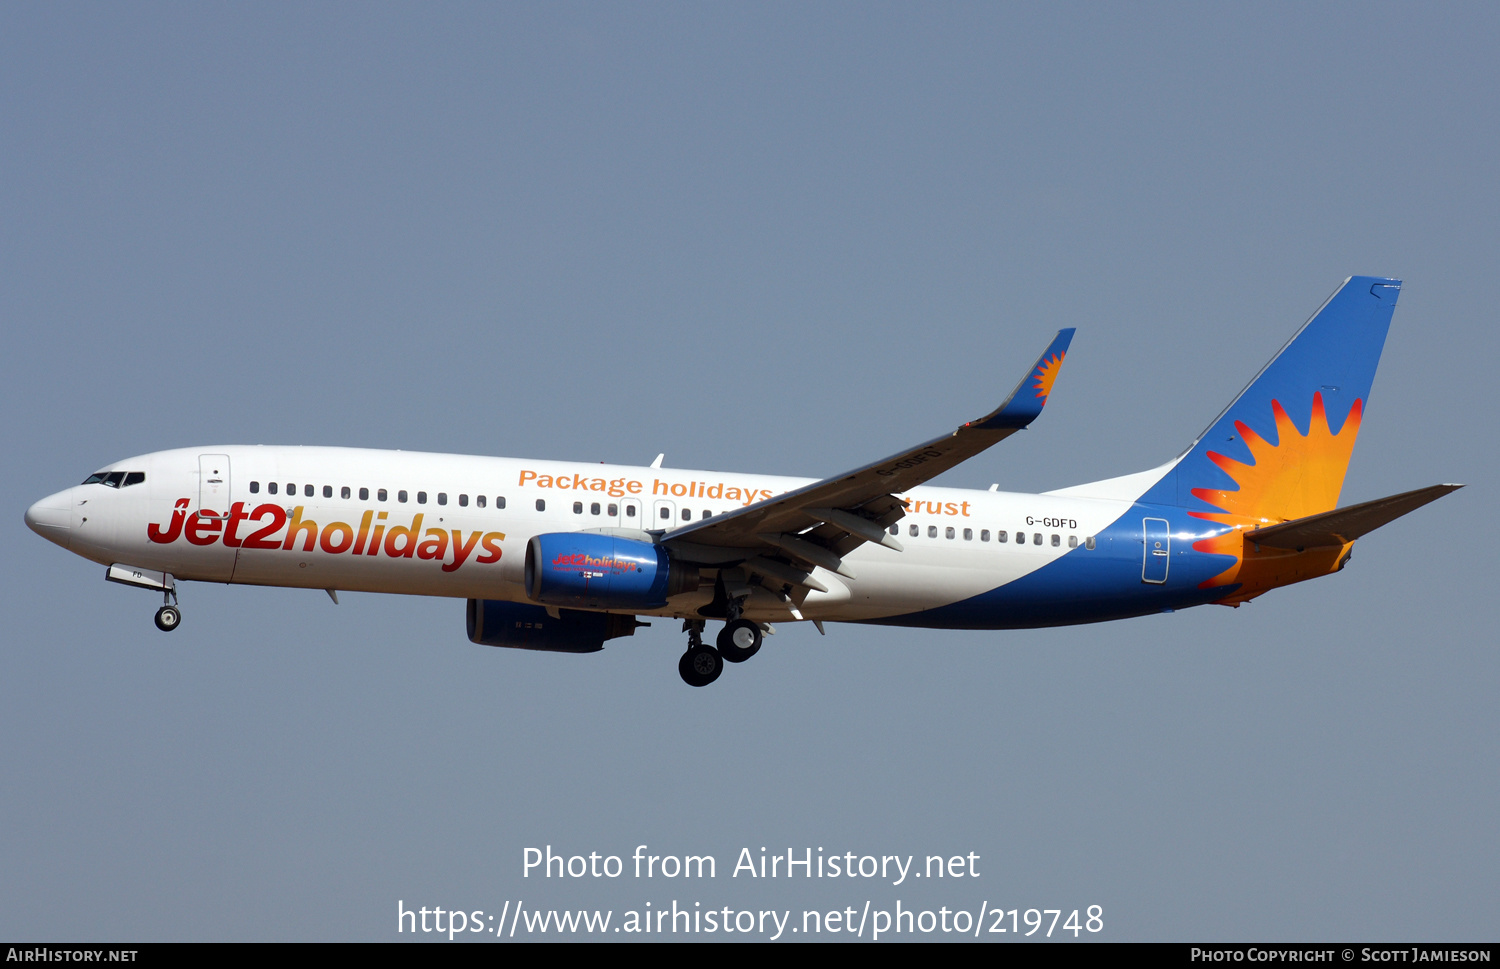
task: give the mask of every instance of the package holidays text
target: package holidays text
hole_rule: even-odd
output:
[[[518,486],[600,493],[613,497],[641,495],[647,491],[643,480],[621,478],[606,479],[579,473],[553,475],[524,469],[519,472]],[[650,495],[662,497],[684,497],[733,502],[746,506],[773,496],[772,490],[749,487],[718,481],[669,482],[656,477],[651,484]]]

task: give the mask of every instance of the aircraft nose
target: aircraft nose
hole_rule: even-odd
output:
[[[25,522],[36,533],[49,540],[66,548],[70,544],[71,534],[71,506],[70,491],[64,491],[46,497],[30,506],[25,513]]]

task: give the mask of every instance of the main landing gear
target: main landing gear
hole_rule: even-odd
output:
[[[679,661],[679,672],[683,680],[690,686],[699,687],[707,686],[718,678],[723,669],[723,659],[719,651],[703,643],[701,637],[705,624],[703,620],[685,620],[683,628],[689,634],[689,645]]]
[[[734,663],[741,663],[755,655],[762,645],[763,635],[758,624],[746,619],[740,618],[727,623],[716,639],[718,649],[724,660]]]
[[[685,620],[683,626],[689,637],[689,647],[679,660],[679,674],[689,686],[702,687],[714,682],[722,673],[725,662],[740,663],[755,655],[763,643],[763,630],[758,623],[737,616],[729,620],[716,639],[717,649],[703,643],[702,638],[705,622],[700,619]]]

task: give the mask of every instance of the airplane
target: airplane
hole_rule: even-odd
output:
[[[168,450],[115,462],[29,507],[24,520],[39,535],[106,568],[106,579],[162,594],[155,625],[170,632],[182,622],[176,589],[183,580],[322,589],[337,603],[338,590],[466,598],[467,637],[480,645],[583,653],[635,632],[642,616],[681,619],[689,641],[678,674],[697,688],[757,653],[776,622],[847,622],[934,628],[1007,629],[1093,623],[1216,603],[1237,606],[1271,589],[1343,570],[1357,538],[1462,486],[1442,484],[1338,508],[1343,482],[1401,285],[1397,279],[1355,276],[1345,281],[1189,448],[1155,469],[1034,495],[935,487],[924,483],[1029,426],[1043,411],[1075,331],[1062,329],[1000,407],[950,433],[824,480],[663,468],[661,455],[648,467],[327,447],[223,446]],[[713,646],[702,641],[709,620],[724,622]]]

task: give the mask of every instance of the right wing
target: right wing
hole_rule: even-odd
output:
[[[777,579],[818,589],[817,580],[803,581],[815,565],[848,575],[841,563],[843,555],[867,541],[902,550],[886,529],[906,514],[900,495],[983,451],[1031,423],[1041,413],[1075,329],[1062,329],[1008,398],[991,413],[952,432],[889,457],[744,508],[672,529],[658,539],[679,559],[713,565],[753,560],[752,566]]]

